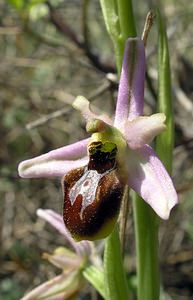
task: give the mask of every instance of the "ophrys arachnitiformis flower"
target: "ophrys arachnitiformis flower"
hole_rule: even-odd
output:
[[[75,100],[74,107],[80,110],[87,122],[87,131],[91,133],[91,138],[79,141],[75,143],[52,151],[32,159],[21,162],[19,166],[19,173],[21,177],[30,178],[59,176],[63,177],[62,182],[64,194],[64,221],[68,229],[76,240],[88,239],[93,240],[106,237],[111,231],[116,221],[125,184],[129,186],[137,192],[156,212],[162,219],[167,219],[173,206],[177,203],[177,195],[171,179],[162,163],[149,145],[155,136],[165,129],[165,115],[160,113],[149,116],[142,116],[144,103],[145,59],[145,51],[143,43],[139,38],[127,39],[115,113],[114,118],[110,119],[107,115],[96,115],[90,110],[88,100],[81,96]]]

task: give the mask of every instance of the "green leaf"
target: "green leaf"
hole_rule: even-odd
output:
[[[122,42],[119,41],[119,38],[121,34],[120,29],[118,15],[116,1],[114,0],[100,0],[100,2],[104,19],[107,30],[113,42],[115,53],[116,61],[119,72],[120,72],[120,70],[122,62],[123,46]]]
[[[116,4],[114,0],[100,0],[100,2],[104,18],[105,23],[107,30],[113,41],[116,41],[118,38],[120,34],[120,31],[118,17],[117,13]]]
[[[102,270],[92,265],[90,266],[89,266],[83,271],[83,275],[93,286],[101,295],[101,296],[105,298],[105,293],[104,278],[104,274]]]
[[[174,134],[173,111],[172,95],[171,86],[171,78],[170,65],[168,44],[167,35],[165,27],[164,21],[159,11],[157,11],[158,29],[159,34],[158,45],[158,106],[157,108],[158,112],[163,112],[166,116],[166,123],[167,127],[166,131],[157,137],[156,142],[156,150],[158,155],[165,165],[170,174],[172,170],[172,158],[173,152]]]

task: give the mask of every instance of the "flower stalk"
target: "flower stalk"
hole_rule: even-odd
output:
[[[124,246],[125,241],[124,236],[125,232],[124,228],[126,227],[126,217],[125,215],[124,225],[122,222],[122,234],[121,238],[122,246],[122,251],[120,242],[118,228],[116,227],[115,229],[107,239],[105,246],[104,259],[104,273],[106,285],[106,300],[129,299],[129,294],[127,285],[126,280],[126,276],[123,264],[122,253]],[[132,1],[123,0],[117,1],[113,1],[112,5],[109,6],[109,0],[101,0],[101,4],[103,12],[107,27],[114,44],[116,58],[116,62],[118,73],[120,74],[123,61],[124,48],[127,37],[136,37],[136,31],[133,13],[132,5]],[[122,207],[124,210],[127,206],[127,192],[124,196],[124,204]],[[113,23],[112,15],[116,16],[117,22]],[[122,216],[125,214],[122,212]]]
[[[174,125],[173,114],[174,116],[173,109],[172,93],[171,84],[171,76],[168,44],[166,31],[164,21],[160,12],[157,9],[157,25],[159,34],[158,41],[158,102],[157,111],[164,113],[166,116],[166,122],[167,130],[158,137],[156,139],[156,151],[161,159],[164,163],[168,172],[171,174],[172,172],[173,151],[174,139]]]
[[[145,203],[141,199],[137,194],[133,194],[134,220],[135,228],[136,250],[137,271],[138,289],[137,287],[138,300],[159,300],[159,290],[160,282],[159,267],[158,250],[159,246],[158,239],[158,235],[159,223],[158,218],[150,207]]]
[[[135,23],[133,12],[132,1],[130,0],[100,0],[102,10],[107,30],[113,42],[115,51],[116,63],[118,73],[120,76],[122,64],[124,51],[125,41],[130,37],[137,37]]]
[[[117,226],[116,226],[111,234],[107,239],[105,246],[104,259],[104,271],[105,289],[106,287],[105,294],[105,300],[116,300],[121,299],[119,300],[129,299],[128,293],[128,289],[126,279],[125,272],[123,267],[123,263],[121,249],[120,245],[119,234]]]
[[[137,34],[136,31],[135,21],[133,11],[132,1],[122,0],[118,0],[120,1],[117,1],[118,12],[120,28],[121,36],[123,40],[124,44],[128,37],[136,37]]]
[[[159,220],[157,216],[150,207],[146,205],[136,193],[133,198],[135,227],[136,246],[137,258],[138,288],[138,300],[158,300],[160,296],[160,281],[159,258],[159,241],[158,237],[159,225]],[[171,90],[171,81],[168,46],[166,33],[162,17],[157,10],[159,39],[158,44],[158,88],[159,86],[158,95],[158,111],[164,113],[166,116],[166,122],[167,128],[156,140],[156,151],[165,165],[170,174],[172,170],[172,162],[173,140],[174,137],[173,132],[173,116]]]
[[[160,282],[159,259],[159,244],[158,237],[159,225],[159,221],[157,216],[152,209],[152,208],[142,201],[140,197],[135,193],[133,193],[133,203],[134,215],[135,235],[136,245],[137,279],[138,283],[137,288],[137,300],[158,300],[160,291]],[[147,38],[150,30],[153,23],[153,16],[150,12],[147,16],[145,25],[142,37],[145,47],[146,46]]]

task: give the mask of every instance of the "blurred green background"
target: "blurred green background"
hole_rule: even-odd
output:
[[[48,2],[39,0],[11,0],[0,2],[0,134],[1,141],[0,154],[0,233],[1,244],[0,259],[1,264],[0,275],[0,299],[11,300],[20,299],[24,292],[57,274],[57,270],[41,258],[42,253],[51,251],[65,242],[59,234],[36,216],[36,209],[40,207],[53,209],[58,212],[62,212],[62,195],[59,179],[22,179],[18,177],[17,166],[20,161],[83,138],[87,135],[83,118],[71,107],[74,97],[81,94],[91,100],[94,106],[112,115],[115,106],[118,82],[116,75],[113,46],[106,31],[101,12],[99,1],[95,0],[57,0]],[[162,223],[160,231],[160,260],[162,272],[163,299],[186,300],[193,299],[193,150],[193,25],[193,3],[189,1],[176,1],[158,1],[165,15],[171,56],[172,82],[175,118],[174,181],[179,193],[180,205],[173,210],[170,220]],[[155,25],[150,34],[147,47],[147,63],[146,100],[145,113],[149,114],[155,111],[157,87],[157,33]],[[131,207],[128,222],[127,250],[125,259],[128,272],[135,280],[135,253]],[[134,6],[138,33],[140,37],[147,12],[154,7],[155,1],[144,1],[136,0]],[[81,299],[86,299],[84,292]]]

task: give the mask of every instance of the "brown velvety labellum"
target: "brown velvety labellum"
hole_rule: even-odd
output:
[[[110,145],[99,142],[95,142],[90,145],[88,149],[89,151],[89,161],[88,166],[82,167],[71,171],[65,175],[62,182],[64,194],[64,205],[63,216],[65,225],[76,240],[88,239],[91,240],[100,239],[106,237],[111,231],[117,218],[125,185],[120,182],[115,158],[117,150],[116,145],[109,143]]]

